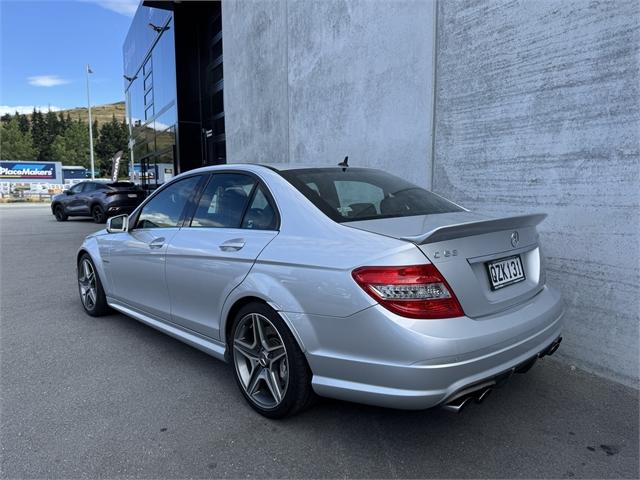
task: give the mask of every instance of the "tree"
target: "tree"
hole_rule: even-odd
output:
[[[97,119],[94,119],[92,125],[93,138],[94,142],[94,148],[97,141],[98,141],[99,133],[99,125]],[[87,124],[87,129],[88,127],[88,122]]]
[[[16,116],[18,120],[19,127],[22,133],[27,134],[29,134],[30,130],[30,125],[29,120],[25,114],[18,114],[16,111]]]
[[[38,160],[45,160],[47,151],[50,146],[46,129],[46,123],[42,112],[34,108],[31,119],[31,132],[33,144],[36,150]]]
[[[71,125],[71,120],[68,113],[66,119],[62,112],[59,113],[59,118],[58,122],[59,126],[59,134],[64,133]]]
[[[102,125],[100,132],[99,138],[95,145],[95,152],[98,159],[98,166],[104,173],[108,174],[111,170],[112,166],[110,162],[113,155],[121,149],[124,153],[121,162],[121,171],[124,172],[123,164],[126,163],[128,147],[128,130],[123,128],[123,124],[116,119],[114,115],[111,121]]]
[[[56,161],[62,162],[67,165],[83,166],[90,169],[88,129],[87,124],[79,120],[73,123],[61,134],[57,135],[52,144],[51,149],[52,158]]]
[[[3,122],[0,126],[0,158],[6,160],[35,160],[37,152],[34,147],[32,138],[28,133],[26,134],[21,131],[18,118],[13,117],[7,122]]]
[[[56,113],[50,110],[44,115],[39,111],[34,109],[32,116],[32,126],[31,128],[33,143],[38,153],[37,158],[41,161],[50,160],[52,155],[51,148],[54,140],[57,135],[61,133],[61,127],[60,122]]]
[[[48,110],[45,116],[46,123],[47,127],[47,133],[53,137],[60,133],[60,123],[57,115],[54,111]]]

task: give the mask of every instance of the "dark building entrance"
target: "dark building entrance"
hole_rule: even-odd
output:
[[[222,23],[220,2],[178,2],[144,1],[137,11],[124,44],[124,69],[128,116],[131,126],[131,142],[134,161],[141,164],[140,181],[149,188],[155,188],[161,180],[153,172],[172,164],[176,174],[206,165],[226,163],[225,123],[223,94],[224,80],[223,76]]]

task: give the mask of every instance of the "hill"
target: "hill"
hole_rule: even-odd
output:
[[[116,103],[92,106],[92,119],[97,120],[99,125],[110,121],[115,114],[116,119],[121,122],[125,119],[125,102],[116,102]],[[88,122],[88,109],[85,107],[62,110],[56,113],[62,112],[65,116],[65,118],[68,112],[72,120],[76,120],[79,119],[85,122]],[[30,121],[31,114],[26,115]]]
[[[100,126],[103,123],[111,121],[114,114],[116,119],[121,122],[125,119],[125,102],[118,102],[116,103],[94,106],[92,106],[92,118],[96,120]],[[75,109],[63,110],[65,117],[68,112],[73,120],[80,118],[84,122],[88,121],[88,108],[73,108]]]

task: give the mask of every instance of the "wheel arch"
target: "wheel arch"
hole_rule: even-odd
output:
[[[101,283],[106,295],[109,296],[109,292],[111,291],[111,286],[103,264],[102,257],[100,254],[100,249],[95,238],[93,237],[89,237],[83,242],[76,255],[76,270],[82,255],[87,254],[93,263],[99,276]]]
[[[95,265],[95,261],[88,250],[86,248],[82,247],[78,250],[76,258],[76,267],[80,261],[81,257],[86,254],[87,255],[91,258]]]
[[[56,215],[55,214],[56,209],[59,207],[63,208],[64,211],[65,207],[63,203],[61,201],[57,200],[52,202],[50,207],[51,209],[52,214]]]
[[[222,324],[220,330],[222,338],[226,346],[225,353],[225,357],[229,360],[231,330],[235,316],[245,306],[251,303],[261,303],[272,308],[277,315],[282,319],[289,329],[296,341],[299,347],[304,354],[305,348],[297,330],[285,313],[280,311],[275,303],[266,299],[263,295],[257,294],[254,292],[248,293],[236,296],[231,302],[228,297],[224,307],[224,312],[222,318]]]
[[[265,300],[259,297],[250,295],[248,296],[240,297],[231,305],[225,317],[224,326],[224,340],[228,349],[231,332],[231,328],[235,317],[241,308],[251,303],[258,303],[269,304]]]

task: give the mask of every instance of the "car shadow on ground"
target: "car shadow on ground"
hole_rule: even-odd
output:
[[[472,404],[458,415],[438,408],[414,411],[395,410],[322,398],[309,410],[287,419],[270,421],[252,411],[237,388],[230,366],[180,342],[122,315],[116,314],[103,319],[114,330],[124,329],[152,348],[160,349],[172,358],[174,366],[180,365],[187,371],[197,371],[219,392],[224,390],[225,409],[267,434],[289,438],[284,432],[305,437],[311,432],[332,443],[348,449],[347,457],[377,455],[386,476],[400,477],[442,475],[457,477],[508,476],[545,476],[562,477],[603,475],[608,472],[615,477],[633,476],[637,470],[638,426],[628,423],[628,419],[638,418],[638,392],[575,369],[551,357],[540,361],[527,373],[514,375],[502,388],[495,389],[482,404]],[[465,455],[465,461],[457,466],[451,461],[458,455]],[[612,422],[611,408],[618,408],[618,414]],[[475,469],[469,470],[469,464],[476,464]]]

